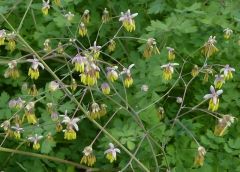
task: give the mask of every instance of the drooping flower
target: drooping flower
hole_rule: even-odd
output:
[[[2,123],[1,123],[0,127],[3,128],[4,131],[8,131],[10,127],[10,121],[8,120],[6,120]]]
[[[125,74],[126,74],[126,76],[124,80],[124,86],[128,88],[133,84],[133,79],[131,75],[131,71],[132,67],[136,64],[131,64],[128,68],[124,68],[122,72],[121,71],[120,75]]]
[[[57,122],[55,129],[56,129],[56,132],[61,132],[63,128],[60,122]]]
[[[223,30],[224,34],[224,38],[227,39],[229,39],[233,33],[233,31],[231,29],[227,28]]]
[[[215,127],[214,134],[217,136],[222,136],[226,133],[225,132],[228,128],[229,127],[230,127],[233,122],[234,124],[235,117],[234,117],[230,115],[224,115],[222,118],[218,119],[218,123]]]
[[[57,52],[59,54],[63,54],[64,53],[64,49],[62,43],[60,42],[58,43]]]
[[[38,95],[38,91],[35,84],[31,85],[28,89],[28,94],[33,96],[37,96]]]
[[[203,52],[204,56],[208,58],[218,51],[218,50],[215,46],[214,44],[217,42],[215,38],[215,36],[210,36],[208,40],[204,45],[202,49],[202,54]]]
[[[118,74],[116,70],[119,68],[116,66],[112,66],[114,67],[107,67],[107,72],[106,76],[107,74],[107,79],[113,82],[118,79]]]
[[[66,17],[68,21],[72,21],[75,15],[73,13],[69,12],[63,16]]]
[[[39,141],[44,137],[41,135],[35,134],[35,135],[28,138],[29,141],[32,142],[33,142],[33,149],[35,150],[39,150],[40,149],[40,145]]]
[[[97,104],[99,103],[93,102],[90,107],[89,114],[90,118],[95,119],[99,119],[101,117],[100,113],[100,109],[101,110],[99,105]]]
[[[152,56],[152,53],[156,54],[160,54],[160,52],[157,47],[156,44],[156,40],[153,38],[149,38],[147,41],[147,43],[144,50],[143,56],[146,58],[148,58]]]
[[[44,44],[44,51],[47,53],[51,52],[52,49],[50,45],[50,39],[47,39],[45,40],[43,46]]]
[[[110,19],[109,10],[108,12],[107,8],[105,8],[102,15],[102,22],[105,23],[109,21]]]
[[[51,114],[51,118],[53,121],[57,121],[58,120],[58,116],[59,116],[57,112],[56,111],[52,111]]]
[[[40,66],[43,70],[44,68],[43,64],[39,62],[39,59],[38,61],[35,57],[34,59],[28,59],[27,61],[32,63],[31,67],[29,69],[28,74],[31,78],[32,79],[38,79],[39,75],[39,71],[38,67]]]
[[[19,75],[19,71],[17,67],[17,61],[15,60],[13,60],[8,63],[8,67],[5,72],[4,75],[5,78],[9,78],[10,77],[14,79],[15,79],[19,78],[20,74]]]
[[[87,35],[87,28],[83,22],[81,22],[79,28],[79,34],[81,37],[85,37],[83,36]]]
[[[37,123],[37,119],[34,110],[35,112],[34,108],[35,104],[34,102],[30,102],[26,105],[25,110],[25,115],[29,124],[36,124]]]
[[[103,94],[107,95],[110,94],[110,87],[108,83],[105,82],[101,84],[101,89],[103,93]]]
[[[175,52],[174,48],[168,47],[167,46],[168,54],[168,59],[169,61],[173,61],[175,58]]]
[[[223,75],[217,74],[219,75],[215,75],[215,77],[214,84],[215,88],[220,89],[225,82],[225,80],[224,75]]]
[[[172,79],[172,75],[174,72],[174,66],[180,65],[177,63],[167,63],[169,64],[162,65],[161,68],[163,68],[163,79],[166,80],[171,80]]]
[[[67,125],[65,130],[63,130],[64,134],[64,139],[68,140],[72,140],[76,139],[76,131],[80,130],[79,129],[77,123],[78,121],[79,123],[80,119],[76,117],[77,118],[72,118],[72,119],[67,116],[67,111],[65,111],[65,115],[63,115],[63,118],[62,123],[66,124]]]
[[[83,155],[84,154],[80,162],[82,165],[83,163],[89,166],[93,166],[96,161],[96,158],[94,154],[93,155],[93,150],[91,145],[86,147],[85,147],[83,151]]]
[[[92,53],[94,58],[97,59],[99,57],[100,53],[101,46],[96,45],[96,41],[94,41],[94,45],[90,47],[91,53]]]
[[[25,103],[24,99],[23,101],[19,96],[19,98],[10,100],[8,104],[9,106],[9,108],[15,108],[19,110],[19,109],[23,108],[23,107]]]
[[[2,44],[3,46],[5,41],[6,35],[6,31],[3,29],[1,29],[0,32],[0,47]]]
[[[70,87],[73,92],[76,90],[78,85],[77,84],[76,80],[73,78],[72,78],[71,82]]]
[[[159,120],[162,120],[163,119],[165,115],[165,111],[163,107],[159,107],[157,112],[159,113],[157,113]]]
[[[17,125],[10,127],[14,130],[13,134],[16,139],[20,139],[21,137],[21,132],[22,132],[25,130],[18,125],[20,124],[15,124]]]
[[[231,67],[227,64],[228,65],[224,65],[226,66],[220,70],[221,74],[223,72],[225,79],[226,80],[232,79],[233,77],[232,71],[233,72],[235,72],[235,69]]]
[[[206,153],[206,151],[204,147],[200,146],[198,148],[198,152],[195,158],[195,160],[194,165],[197,166],[203,166],[204,161]]]
[[[192,68],[191,74],[194,78],[195,77],[199,74],[199,69],[198,65],[194,65],[193,70]]]
[[[56,81],[52,81],[50,82],[48,87],[51,92],[53,92],[59,89],[60,86],[58,82]]]
[[[213,71],[212,67],[208,67],[202,70],[203,74],[204,73],[203,83],[207,83],[209,79],[209,76],[210,74],[213,75]]]
[[[7,49],[11,51],[9,52],[13,52],[15,50],[16,46],[16,41],[15,43],[16,38],[16,34],[13,32],[8,34],[7,35],[6,37],[8,41],[7,45]]]
[[[109,42],[108,49],[109,53],[113,52],[115,50],[116,46],[116,43],[112,38]]]
[[[116,149],[115,146],[111,143],[109,143],[109,149],[108,149],[103,153],[106,154],[106,158],[111,162],[109,163],[114,163],[112,162],[116,161],[117,157],[117,153],[120,153],[120,151],[117,147]]]
[[[81,73],[84,72],[85,66],[85,65],[87,62],[87,58],[86,57],[79,54],[77,54],[72,60],[73,65],[74,63],[74,68],[76,71]]]
[[[102,117],[106,115],[107,113],[107,108],[106,110],[107,106],[106,104],[101,104],[100,107],[100,112],[99,110],[100,117]]]
[[[90,19],[90,13],[89,15],[90,11],[89,10],[85,10],[82,17],[83,23],[88,24]]]
[[[119,21],[121,21],[123,25],[124,28],[129,32],[131,32],[135,30],[135,22],[133,18],[134,18],[139,14],[137,13],[131,14],[130,9],[128,9],[127,12],[123,13],[122,11],[121,14],[121,18],[120,16]]]
[[[44,1],[46,0],[42,0],[42,12],[44,15],[48,15],[48,10],[50,9],[50,5],[48,4],[50,4],[50,0]]]
[[[100,75],[99,76],[100,68],[93,62],[88,62],[86,65],[86,67],[84,73],[80,74],[81,80],[81,82],[85,85],[92,86],[96,84],[98,79],[99,79]]]
[[[49,114],[50,113],[51,114],[54,110],[54,108],[53,103],[47,103],[46,106],[47,104],[47,108],[46,108]]]
[[[204,97],[204,99],[210,99],[209,104],[209,105],[208,109],[212,111],[214,111],[218,110],[219,104],[219,97],[218,99],[219,95],[221,95],[223,92],[223,90],[221,90],[215,91],[214,87],[212,85],[210,88],[211,94],[206,94]]]

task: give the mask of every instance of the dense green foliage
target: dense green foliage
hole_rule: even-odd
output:
[[[12,52],[9,43],[12,38],[6,37],[5,44],[0,46],[0,118],[1,124],[11,118],[11,126],[17,125],[16,115],[20,117],[20,126],[24,129],[21,133],[21,138],[17,139],[2,128],[0,136],[0,170],[7,171],[66,171],[70,172],[88,168],[84,163],[80,164],[84,149],[91,144],[97,162],[91,168],[97,171],[143,171],[194,172],[215,172],[240,171],[240,140],[239,136],[240,130],[238,118],[240,106],[239,78],[240,30],[240,4],[238,0],[227,1],[221,0],[204,1],[196,0],[137,0],[123,1],[91,0],[87,1],[77,0],[62,0],[59,7],[51,0],[47,16],[42,14],[42,0],[6,0],[0,2],[0,15],[1,29],[5,29],[7,35],[15,30],[15,35],[13,39],[16,43],[16,47]],[[100,77],[94,85],[87,86],[82,83],[79,74],[74,68],[72,60],[79,52],[84,55],[86,49],[94,45],[95,40],[98,46],[102,46],[98,60],[94,61],[100,69]],[[223,93],[218,98],[220,103],[217,112],[208,108],[208,100],[204,100],[204,96],[209,93],[210,86],[214,84],[215,77],[227,63],[234,68],[233,78],[225,81],[222,87]],[[58,115],[64,115],[66,111],[69,117],[79,117],[77,139],[70,140],[64,139],[64,131],[56,132],[56,125],[61,124],[65,130],[66,126],[62,121],[64,117],[58,116],[57,120],[51,115],[54,110]],[[133,83],[129,88],[125,82],[126,74],[120,75],[117,81],[111,82],[106,77],[106,67],[118,65],[118,73],[132,64],[136,65],[130,70]],[[129,8],[132,13],[139,13],[134,19],[136,27],[135,31],[127,32],[119,19],[121,12],[125,13]],[[168,47],[174,48],[175,59],[173,63],[179,63],[174,68],[171,81],[164,79],[164,65],[169,63],[169,51]],[[44,62],[44,70],[39,66],[39,79],[33,79],[27,74],[31,64],[27,60],[36,58]],[[98,119],[92,118],[89,114],[93,102],[106,105],[107,114]],[[21,76],[16,79],[5,76],[9,61],[16,59],[18,63],[17,67]],[[26,103],[35,101],[35,110],[37,121],[29,125],[26,119]],[[209,57],[202,53],[210,36],[216,36],[215,46],[219,50]],[[110,164],[104,153],[109,148],[108,143],[113,143],[121,152],[117,154],[117,160]],[[87,8],[90,12],[90,22],[86,23],[87,35],[81,37],[78,33],[80,22],[84,20],[83,13]],[[157,44],[153,46],[154,51],[149,59],[143,56],[149,38],[155,38]],[[9,101],[20,97],[25,101],[23,108],[17,109],[9,108]],[[38,150],[31,149],[33,145],[28,138],[36,134],[43,136]],[[231,115],[231,119],[225,126],[223,133],[215,134],[221,120],[225,119],[225,115]],[[203,165],[196,163],[200,146],[205,148]],[[101,90],[102,82],[108,82],[111,89],[110,95],[104,95]],[[102,23],[102,15],[105,8],[109,11],[110,19],[107,23]],[[108,48],[111,38],[116,42],[116,48],[113,52],[109,52]],[[60,86],[55,90],[50,90],[49,83],[54,80]],[[198,65],[199,74],[193,77],[191,73],[194,65]],[[38,94],[30,95],[29,88],[34,91],[32,84],[36,86]],[[224,30],[228,28],[233,31],[228,39]],[[69,11],[75,16],[69,20],[65,16]],[[47,108],[47,103],[52,103],[54,107],[52,112]],[[77,86],[76,90],[72,89],[73,85],[72,79],[76,80]],[[64,53],[59,51],[61,41]],[[67,160],[62,163],[58,160]],[[25,156],[24,152],[30,153]],[[51,41],[47,44],[47,39]]]

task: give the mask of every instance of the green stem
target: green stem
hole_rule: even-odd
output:
[[[100,129],[122,149],[139,164],[144,171],[150,172],[148,168],[143,164],[126,148],[105,129],[96,121],[90,118],[87,112],[83,107],[72,94],[69,90],[70,89],[66,88],[62,82],[58,77],[38,54],[25,40],[22,36],[17,33],[18,38],[23,42],[28,49],[29,47],[29,49],[44,66],[47,71],[62,85],[63,85],[63,89],[64,91],[71,100],[78,105],[80,109],[92,123],[93,123]],[[1,16],[4,20],[9,26],[14,32],[15,30],[5,17],[1,14],[0,14]]]
[[[83,169],[85,169],[93,171],[98,171],[98,169],[94,168],[90,168],[85,166],[78,163],[77,163],[70,161],[54,157],[53,157],[46,155],[39,154],[30,152],[23,151],[12,149],[0,147],[0,151],[2,152],[6,152],[18,154],[30,156],[39,158],[44,159],[46,159],[57,162],[67,164]]]

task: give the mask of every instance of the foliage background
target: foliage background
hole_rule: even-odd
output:
[[[155,55],[149,59],[145,60],[142,55],[145,42],[132,39],[122,39],[117,41],[118,48],[112,55],[115,59],[126,65],[134,63],[135,67],[133,70],[134,86],[127,90],[129,104],[137,111],[160,97],[170,89],[177,77],[168,83],[162,80],[160,66],[167,63],[167,46],[175,48],[177,56],[177,62],[182,65],[182,58],[187,58],[188,62],[182,73],[190,72],[194,64],[203,64],[204,58],[200,53],[199,49],[210,35],[216,35],[219,52],[210,60],[210,64],[229,64],[235,68],[234,79],[223,86],[224,93],[220,101],[220,112],[226,114],[230,113],[238,119],[240,106],[239,77],[239,38],[240,4],[238,0],[225,1],[221,0],[204,1],[172,0],[134,0],[124,1],[64,0],[62,10],[55,7],[51,8],[48,16],[44,17],[41,12],[42,2],[34,0],[19,33],[23,36],[33,49],[42,51],[44,39],[51,38],[72,38],[70,30],[74,33],[81,15],[85,9],[89,9],[91,13],[91,21],[88,28],[90,40],[94,40],[101,23],[101,15],[104,8],[108,8],[112,16],[118,16],[120,12],[128,9],[139,14],[136,18],[136,31],[132,33],[120,32],[120,36],[129,36],[144,38],[154,37],[158,44],[161,54]],[[224,137],[217,137],[213,135],[213,130],[217,120],[211,116],[198,112],[194,112],[179,119],[194,135],[197,139],[207,150],[206,160],[202,168],[193,168],[194,158],[196,154],[197,146],[194,141],[181,126],[177,125],[172,129],[169,121],[174,118],[178,110],[179,106],[174,99],[164,99],[145,111],[139,114],[147,130],[158,125],[156,129],[150,130],[150,133],[158,144],[164,147],[167,160],[172,171],[180,172],[184,171],[195,172],[240,171],[240,163],[239,156],[240,150],[239,125],[237,120]],[[43,143],[40,153],[73,161],[79,163],[83,148],[89,144],[97,134],[98,130],[94,125],[85,119],[79,125],[80,129],[77,140],[70,142],[63,140],[61,134],[55,134],[53,143]],[[19,80],[3,79],[3,74],[9,60],[23,56],[29,52],[27,48],[18,43],[16,47],[20,50],[10,53],[1,46],[0,72],[1,76],[0,85],[1,90],[0,103],[0,120],[2,121],[12,116],[7,104],[10,98],[21,95],[21,86],[24,80],[31,82],[26,74],[29,66],[26,62],[20,65],[22,75]],[[38,171],[77,171],[74,167],[46,160],[15,154],[9,158],[9,153],[0,152],[0,169],[6,171],[27,171],[31,170]],[[107,127],[108,131],[133,153],[143,132],[128,113],[121,111]],[[109,164],[102,154],[110,139],[103,134],[94,146],[97,159],[96,168],[113,170],[123,168],[130,159],[128,155],[122,151],[117,162],[113,164]],[[30,1],[22,1],[9,0],[0,2],[0,13],[4,15],[16,29]],[[186,106],[193,106],[202,101],[202,97],[208,92],[215,76],[211,76],[208,83],[202,84],[203,73],[191,84],[188,90],[185,102]],[[144,140],[136,157],[152,171],[156,169],[148,142]],[[101,45],[111,39],[121,25],[115,18],[108,24],[102,27],[99,36],[99,44]],[[41,71],[41,77],[34,83],[43,91],[47,82],[53,80],[46,71]],[[166,162],[159,147],[154,146],[161,171],[166,171]],[[59,107],[59,112],[63,113],[67,107],[69,113],[73,112],[76,106],[66,99]],[[182,96],[184,87],[182,83],[178,83],[169,96]],[[68,23],[62,15],[63,11],[72,11],[76,16],[72,24]],[[43,106],[40,105],[37,110],[43,123],[46,123],[49,119]],[[228,27],[235,31],[229,42],[223,39],[223,30]],[[58,68],[61,63],[60,57],[46,61],[53,70]],[[12,139],[7,139],[2,146],[15,149],[20,143]],[[165,110],[165,118],[160,122],[157,116],[157,109],[161,105]],[[109,100],[105,100],[110,114],[115,111],[115,107]],[[144,94],[141,90],[142,84],[148,84],[150,90]],[[52,131],[54,134],[54,127],[45,128],[39,127],[40,132]],[[9,26],[0,18],[1,27],[10,30]],[[136,163],[132,161],[133,167],[137,172],[142,170]],[[19,149],[27,151],[33,151],[26,144]],[[72,55],[76,55],[76,50],[70,48],[66,51]],[[67,70],[61,70],[56,74],[63,77]],[[84,45],[88,45],[87,39],[78,37]],[[115,87],[122,95],[121,83]],[[103,126],[106,122],[109,116],[99,121]],[[55,96],[55,100],[60,99],[62,93],[58,92]],[[56,47],[58,42],[52,41],[52,45]],[[103,56],[103,60],[110,61],[108,57]],[[207,109],[207,104],[203,104],[203,108]],[[85,104],[89,103],[86,97]],[[5,139],[3,134],[0,139]]]

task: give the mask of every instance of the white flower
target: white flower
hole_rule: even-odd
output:
[[[52,91],[57,91],[55,90],[59,89],[59,83],[55,81],[51,81],[49,84],[49,89]]]
[[[216,36],[210,36],[207,43],[211,45],[212,45],[217,42],[216,40]]]
[[[77,123],[78,121],[79,123],[80,119],[76,117],[77,118],[72,118],[72,119],[67,116],[67,109],[65,112],[65,115],[61,115],[63,118],[62,123],[66,124],[67,126],[71,128],[74,127],[77,132],[79,129]]]
[[[46,0],[42,0],[42,7],[45,8],[49,9],[50,7],[49,2],[50,4],[50,0],[44,1]]]
[[[35,105],[35,103],[33,102],[29,102],[26,106],[25,108],[29,111],[33,109]]]
[[[108,149],[103,153],[108,155],[110,155],[106,157],[111,161],[109,162],[112,162],[116,160],[117,153],[120,153],[120,151],[117,147],[116,149],[112,143],[109,143],[109,149]]]
[[[13,129],[18,132],[21,132],[25,130],[18,125],[20,124],[15,124],[17,125],[10,127]]]
[[[85,56],[80,56],[82,55],[78,54],[72,59],[72,63],[78,63],[79,64],[86,63],[87,59]]]
[[[75,15],[73,13],[69,12],[63,16],[66,17],[68,21],[71,21]]]
[[[166,68],[171,71],[172,74],[174,71],[174,66],[180,65],[177,63],[169,63],[161,66],[159,67],[163,68]]]
[[[168,47],[166,47],[168,51],[173,52],[174,50],[174,48]]]
[[[43,70],[44,68],[44,67],[42,63],[40,63],[38,59],[34,58],[35,59],[28,59],[27,61],[32,63],[31,68],[35,70],[39,69],[38,68],[39,65]]]
[[[94,45],[90,47],[90,51],[91,50],[95,52],[98,52],[101,48],[101,46],[96,45],[96,41],[94,41]]]
[[[229,66],[229,64],[226,64],[228,65],[224,65],[226,66],[220,70],[221,74],[223,72],[225,77],[227,77],[230,73],[235,72],[235,69]]]
[[[35,134],[35,135],[28,138],[29,141],[35,143],[33,144],[37,144],[39,140],[40,140],[44,137],[41,135]]]
[[[206,152],[205,148],[203,146],[199,146],[198,149],[198,151],[199,155],[204,156],[205,156]]]
[[[125,21],[132,22],[132,19],[136,17],[138,14],[138,13],[131,14],[130,9],[128,9],[126,13],[121,12],[121,18],[120,16],[119,21]]]
[[[126,74],[127,76],[131,76],[131,68],[135,66],[135,64],[131,64],[128,68],[123,68],[123,71],[119,73],[121,74],[119,75]]]
[[[9,120],[5,120],[0,126],[2,128],[6,131],[9,129],[10,125],[10,121]]]
[[[91,146],[86,146],[88,147],[85,147],[83,151],[82,151],[85,156],[88,156],[93,153],[93,150]]]
[[[223,92],[223,90],[214,91],[216,90],[214,88],[211,84],[210,88],[211,94],[206,94],[204,97],[204,99],[210,99],[211,98],[212,99],[214,104],[217,104],[218,98],[218,96],[222,94]]]

